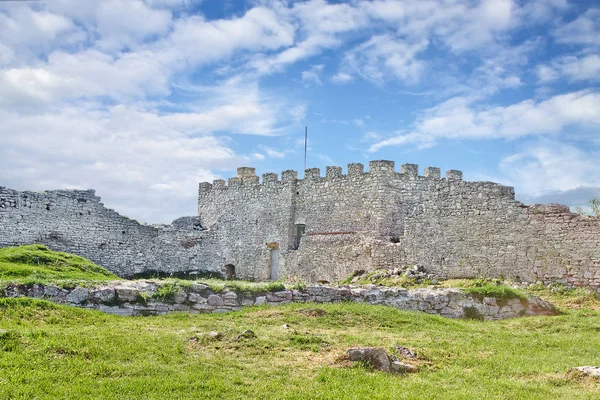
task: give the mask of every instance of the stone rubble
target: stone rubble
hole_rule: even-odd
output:
[[[406,373],[416,372],[418,370],[415,366],[398,361],[395,356],[388,354],[384,348],[378,347],[361,347],[357,348],[352,348],[346,351],[347,359],[353,362],[363,362],[371,366],[375,369],[385,372]]]
[[[251,306],[314,302],[321,303],[356,302],[388,306],[403,310],[419,311],[451,318],[474,318],[486,320],[496,320],[523,316],[544,315],[555,315],[556,311],[553,305],[535,296],[531,296],[526,300],[514,299],[502,300],[468,294],[458,288],[425,288],[411,289],[380,287],[374,285],[356,286],[309,286],[303,289],[280,290],[271,292],[257,292],[213,291],[206,285],[197,282],[178,291],[168,300],[152,297],[161,283],[154,281],[115,281],[92,287],[60,288],[54,285],[40,285],[10,284],[6,287],[4,295],[8,297],[23,297],[42,298],[57,303],[98,310],[108,313],[120,315],[159,315],[179,311],[194,313],[218,313],[238,310],[242,307]]]

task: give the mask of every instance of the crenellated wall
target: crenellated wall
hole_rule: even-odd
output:
[[[345,174],[341,167],[327,167],[324,174],[316,168],[306,170],[302,180],[296,171],[288,170],[281,174],[265,173],[260,180],[254,168],[239,167],[237,177],[199,184],[198,217],[181,218],[170,225],[152,226],[140,224],[104,207],[93,191],[20,192],[0,187],[0,246],[39,243],[87,257],[122,276],[141,274],[189,272],[222,272],[233,266],[238,278],[257,280],[299,278],[311,283],[320,280],[335,281],[346,277],[354,271],[421,265],[441,278],[497,277],[546,282],[557,281],[567,285],[600,288],[600,217],[587,218],[571,213],[565,205],[526,206],[515,200],[513,188],[490,182],[465,182],[460,171],[448,170],[443,178],[438,167],[426,167],[422,176],[416,164],[403,164],[398,172],[393,161],[370,161],[367,172],[362,164],[349,164]]]
[[[282,182],[275,173],[263,175],[262,184],[252,168],[240,168],[237,178],[208,184],[200,184],[199,213],[204,226],[210,231],[219,232],[216,236],[228,255],[227,262],[239,266],[243,276],[252,271],[254,279],[264,279],[270,275],[272,244],[279,245],[278,277],[298,277],[311,282],[322,280],[334,281],[345,277],[356,270],[422,265],[442,278],[455,278],[484,276],[548,282],[556,281],[572,286],[600,287],[600,218],[585,218],[571,212],[564,206],[526,206],[515,200],[513,188],[490,182],[464,182],[460,171],[449,170],[442,179],[439,168],[426,167],[422,177],[416,164],[403,164],[398,172],[393,161],[370,161],[367,173],[362,164],[350,164],[345,175],[341,167],[327,167],[325,177],[318,168],[306,170],[304,179],[298,179],[295,171],[284,171]],[[297,247],[297,225],[305,225],[305,233]]]

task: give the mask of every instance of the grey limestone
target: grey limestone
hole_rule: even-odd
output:
[[[35,297],[41,291],[46,294],[43,297],[53,302],[81,307],[97,309],[108,313],[120,315],[158,315],[173,312],[208,313],[219,313],[239,310],[243,306],[280,305],[296,302],[336,303],[342,301],[349,301],[388,306],[403,310],[419,311],[451,318],[473,318],[492,320],[538,315],[553,315],[557,312],[551,304],[531,295],[527,300],[512,299],[507,302],[488,297],[482,298],[468,294],[459,289],[445,288],[402,289],[371,286],[367,287],[345,286],[311,286],[297,290],[271,291],[259,296],[248,295],[241,299],[236,292],[214,292],[211,288],[206,289],[207,297],[203,297],[193,292],[192,287],[181,290],[186,296],[183,302],[183,296],[160,300],[152,296],[160,282],[146,281],[115,281],[91,288],[77,287],[69,289],[59,289],[52,285],[35,287],[22,284],[9,284],[5,292],[6,297]],[[116,298],[108,295],[109,290],[117,294]]]

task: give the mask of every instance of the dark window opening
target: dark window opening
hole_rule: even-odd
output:
[[[303,224],[297,224],[296,227],[295,240],[295,244],[294,249],[297,250],[300,246],[301,240],[304,235],[305,237],[306,231],[306,226]]]
[[[398,236],[394,236],[390,238],[390,242],[393,243],[398,243],[400,242],[400,238]]]
[[[225,280],[231,280],[236,278],[236,274],[235,267],[233,264],[226,264],[222,269],[222,274]]]

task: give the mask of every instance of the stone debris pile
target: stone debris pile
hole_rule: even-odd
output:
[[[4,292],[6,297],[24,297],[41,298],[57,303],[98,310],[108,313],[133,316],[138,315],[158,315],[180,311],[195,313],[220,313],[239,310],[243,306],[277,305],[295,302],[335,303],[345,301],[389,306],[402,310],[420,311],[450,318],[473,318],[485,320],[496,320],[524,316],[556,314],[555,306],[533,295],[524,300],[516,298],[499,300],[492,297],[483,297],[469,294],[458,288],[425,288],[413,289],[378,287],[374,285],[357,286],[309,286],[303,289],[292,289],[272,291],[262,291],[258,288],[253,292],[229,289],[214,289],[200,282],[195,282],[185,287],[173,287],[167,296],[161,289],[165,285],[159,281],[115,281],[92,287],[61,288],[54,285],[41,285],[9,284]]]
[[[389,355],[384,348],[378,347],[361,347],[359,348],[351,348],[345,353],[349,361],[356,362],[362,362],[378,370],[385,372],[408,373],[417,371],[416,367],[412,365],[400,362],[394,355]]]

